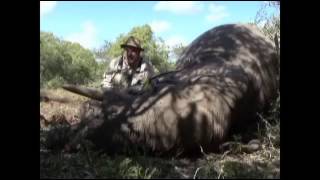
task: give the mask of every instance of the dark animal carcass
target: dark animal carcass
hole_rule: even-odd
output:
[[[152,80],[155,84],[152,90],[147,91],[143,94],[138,96],[131,96],[122,90],[106,90],[102,98],[102,102],[97,102],[93,105],[86,104],[83,113],[83,122],[81,128],[86,127],[85,136],[98,146],[110,152],[121,152],[125,149],[135,147],[143,147],[156,152],[164,152],[193,151],[201,147],[206,151],[215,150],[229,135],[232,127],[242,128],[247,126],[249,120],[254,119],[257,112],[265,110],[268,106],[271,99],[276,96],[278,86],[279,66],[279,61],[274,44],[269,40],[254,26],[241,24],[231,24],[216,27],[204,33],[192,42],[184,51],[178,60],[176,71],[156,78]]]

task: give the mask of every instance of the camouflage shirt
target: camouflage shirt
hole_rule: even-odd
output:
[[[109,65],[109,69],[110,70],[105,73],[104,72],[104,77],[102,83],[102,87],[105,88],[116,88],[114,87],[122,88],[126,88],[137,85],[143,85],[146,81],[147,80],[153,76],[154,76],[154,71],[153,67],[150,62],[144,59],[143,58],[141,62],[135,70],[132,69],[125,61],[122,56],[119,57],[112,60],[111,61]]]

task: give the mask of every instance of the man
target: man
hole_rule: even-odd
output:
[[[119,57],[112,60],[109,65],[109,71],[104,74],[104,78],[102,82],[102,87],[107,89],[110,88],[128,88],[129,92],[134,94],[142,91],[143,87],[147,82],[149,78],[150,78],[154,75],[154,71],[153,67],[148,60],[144,59],[141,54],[144,50],[141,46],[139,40],[130,35],[127,41],[120,47],[124,49],[122,56]]]

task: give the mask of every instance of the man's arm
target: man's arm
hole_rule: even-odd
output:
[[[101,86],[104,88],[112,88],[113,87],[112,80],[112,74],[106,72],[105,74],[104,72],[104,76],[103,79],[101,83]]]
[[[118,66],[119,60],[119,58],[114,58],[116,59],[112,59],[110,62],[108,70],[104,73],[102,83],[101,81],[101,86],[104,88],[112,88],[114,85],[112,81],[113,77],[116,72]]]
[[[154,72],[153,66],[149,63],[148,62],[144,62],[141,68],[141,73],[133,80],[136,81],[133,86],[129,87],[129,94],[142,94],[145,90],[149,89],[151,85],[149,81],[150,78],[154,76],[155,73]]]

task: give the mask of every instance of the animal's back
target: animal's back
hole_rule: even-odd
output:
[[[274,44],[274,43],[265,36],[262,33],[256,26],[247,24],[227,24],[212,29],[202,34],[188,46],[177,61],[177,69],[184,69],[181,78],[184,79],[189,79],[200,74],[204,74],[208,72],[220,76],[221,78],[228,77],[228,74],[233,73],[232,77],[243,76],[240,72],[243,72],[255,89],[260,91],[259,94],[259,100],[262,109],[268,102],[268,100],[275,96],[279,83],[277,78],[279,75],[279,61]]]

